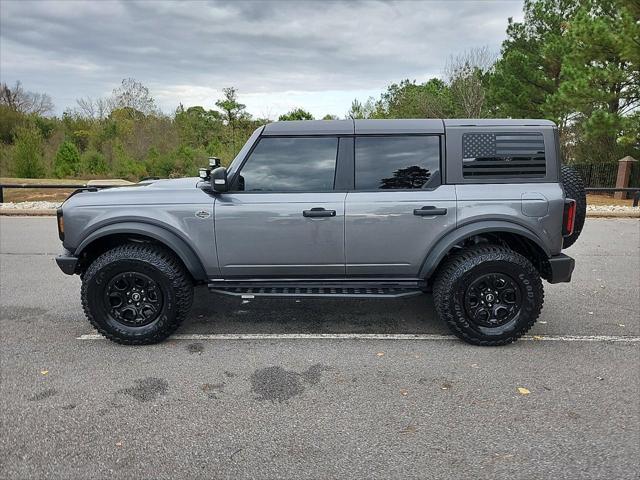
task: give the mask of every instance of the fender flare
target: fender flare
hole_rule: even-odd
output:
[[[152,238],[172,251],[177,255],[195,280],[206,280],[207,278],[202,262],[187,242],[175,234],[165,228],[151,224],[139,222],[121,222],[102,226],[85,237],[75,250],[74,255],[78,258],[87,247],[97,240],[110,235],[123,234],[133,234]]]
[[[485,233],[498,232],[502,232],[511,233],[523,236],[534,243],[545,253],[547,257],[551,256],[550,251],[539,237],[529,229],[518,224],[506,221],[479,221],[463,225],[450,232],[440,239],[428,253],[421,267],[419,277],[422,278],[429,278],[435,271],[442,260],[452,247],[461,241],[474,235]]]

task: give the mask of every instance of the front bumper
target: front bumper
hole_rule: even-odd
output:
[[[65,250],[62,254],[58,255],[55,259],[57,264],[62,271],[63,272],[68,275],[72,275],[76,273],[76,269],[78,262],[78,258],[72,255],[69,251]]]
[[[550,284],[570,282],[575,265],[575,261],[573,258],[563,254],[559,254],[548,259],[549,265],[549,276],[547,280]]]

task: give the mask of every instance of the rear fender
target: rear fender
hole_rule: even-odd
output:
[[[421,267],[419,277],[422,278],[427,278],[431,277],[442,260],[453,247],[464,240],[479,234],[495,232],[505,232],[520,235],[532,241],[550,258],[551,254],[549,250],[538,236],[530,230],[518,224],[506,221],[482,221],[465,225],[450,232],[440,239],[427,255]]]

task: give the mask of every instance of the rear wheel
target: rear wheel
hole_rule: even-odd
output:
[[[172,253],[156,245],[144,244],[124,244],[104,253],[91,263],[82,277],[82,302],[85,313],[92,325],[102,334],[114,342],[131,345],[156,343],[162,341],[177,329],[188,313],[191,306],[193,295],[193,286],[190,278],[184,267]]]
[[[542,284],[539,274],[530,261],[521,255],[505,247],[490,245],[468,248],[446,260],[436,276],[433,289],[435,307],[438,314],[448,325],[455,335],[471,344],[491,346],[511,343],[523,335],[533,326],[541,311],[544,296]]]

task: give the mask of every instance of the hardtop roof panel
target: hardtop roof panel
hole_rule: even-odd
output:
[[[275,122],[266,125],[262,134],[263,136],[276,135],[335,135],[339,134],[346,135],[352,135],[354,132],[353,120],[304,120]]]
[[[505,126],[509,127],[514,126],[549,126],[554,127],[555,123],[549,120],[541,119],[445,119],[444,122],[445,127],[468,126],[488,127],[495,126]]]
[[[441,119],[357,119],[355,122],[355,134],[362,134],[440,134],[444,133],[444,127]]]

